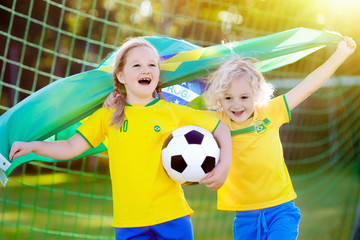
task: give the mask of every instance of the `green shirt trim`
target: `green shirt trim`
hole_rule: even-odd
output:
[[[144,106],[147,107],[151,106],[155,104],[159,101],[161,100],[158,98],[154,100],[146,105]]]
[[[255,125],[254,125],[244,128],[236,130],[231,131],[231,136],[237,135],[240,134],[255,132],[257,132]],[[266,125],[264,126],[266,126],[270,124],[272,122],[266,118],[261,121]]]
[[[77,130],[76,132],[84,138],[89,144],[92,148],[95,148],[88,140],[81,132]]]
[[[252,132],[256,132],[255,130],[255,126],[254,125],[244,128],[232,131],[231,132],[231,136],[237,135],[240,134],[248,133]]]
[[[159,101],[161,100],[157,98],[158,99],[155,99],[149,103],[144,106],[147,107],[151,106],[155,104]],[[132,107],[132,105],[128,103],[126,103],[126,106],[128,106]]]
[[[288,105],[285,95],[284,93],[283,97],[286,107],[287,108],[289,121],[291,121],[291,113],[289,108]]]
[[[219,125],[221,121],[219,120],[214,129],[212,132],[212,134],[213,134]]]

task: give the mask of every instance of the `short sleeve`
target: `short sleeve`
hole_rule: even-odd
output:
[[[285,95],[281,95],[273,99],[269,102],[268,106],[264,108],[264,111],[268,117],[269,115],[272,121],[272,122],[276,123],[277,126],[281,126],[281,125],[290,121],[291,121],[291,113],[288,106]]]
[[[98,146],[100,143],[104,141],[106,134],[106,130],[109,124],[109,118],[111,114],[108,109],[102,108],[101,108],[88,117],[81,126],[77,129],[77,133],[79,133],[93,148]]]
[[[195,110],[189,107],[183,106],[179,106],[181,110],[180,112],[182,115],[180,119],[181,119],[181,125],[195,125],[203,128],[213,133],[216,129],[220,122],[219,118],[215,117],[212,112],[200,110]]]

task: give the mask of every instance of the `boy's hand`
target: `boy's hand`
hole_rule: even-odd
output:
[[[115,108],[116,106],[116,101],[119,96],[120,98],[120,94],[118,94],[115,96],[114,92],[111,92],[106,99],[103,104],[103,107],[107,109],[110,108]]]
[[[200,183],[204,184],[205,186],[214,190],[216,190],[220,189],[225,182],[226,179],[229,171],[229,168],[225,167],[225,165],[219,163],[217,166],[202,179],[201,178]]]
[[[347,57],[354,53],[354,52],[356,48],[356,44],[354,40],[352,38],[348,37],[344,37],[344,40],[339,42],[337,46],[337,52],[340,52]]]

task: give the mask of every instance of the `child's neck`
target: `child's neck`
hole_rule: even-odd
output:
[[[240,122],[238,121],[234,121],[234,120],[230,118],[232,122],[240,123],[244,123],[250,119],[254,117],[254,111],[248,118]]]
[[[155,98],[151,96],[152,97],[146,98],[128,98],[127,96],[126,101],[127,103],[132,105],[135,104],[144,105],[148,104],[153,101],[155,100]]]

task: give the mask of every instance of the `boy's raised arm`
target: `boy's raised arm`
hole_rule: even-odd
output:
[[[339,42],[336,50],[324,64],[323,64],[306,77],[300,84],[291,90],[285,95],[289,109],[292,110],[314,92],[320,88],[334,73],[341,64],[355,51],[356,47],[356,43],[352,39],[348,37],[344,37],[343,41]]]

